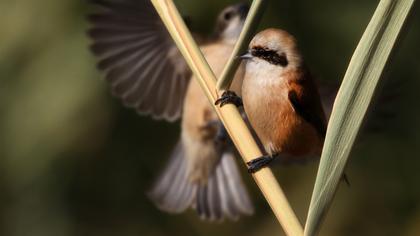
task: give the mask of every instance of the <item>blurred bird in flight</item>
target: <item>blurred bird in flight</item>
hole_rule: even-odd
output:
[[[100,10],[88,17],[93,26],[88,33],[93,40],[91,50],[98,59],[98,66],[105,74],[105,80],[110,83],[113,94],[122,100],[123,104],[136,110],[139,114],[151,116],[155,119],[163,119],[171,122],[182,118],[180,140],[176,146],[166,167],[148,194],[159,209],[173,213],[179,213],[193,207],[202,219],[219,220],[226,218],[236,220],[241,215],[251,215],[254,209],[235,162],[232,145],[226,140],[223,127],[208,100],[195,80],[189,68],[151,4],[148,0],[91,0]],[[242,29],[249,8],[247,4],[237,4],[225,8],[218,16],[213,36],[206,38],[200,47],[215,74],[220,75],[230,55]],[[244,71],[242,67],[238,69],[231,89],[239,94]]]

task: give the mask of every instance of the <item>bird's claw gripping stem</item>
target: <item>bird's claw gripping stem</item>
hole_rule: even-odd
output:
[[[220,98],[216,100],[215,105],[220,105],[220,107],[221,107],[227,104],[233,104],[238,107],[243,106],[243,104],[242,100],[235,92],[231,91],[225,91]]]
[[[268,156],[262,156],[246,163],[248,166],[248,172],[250,173],[254,173],[267,166],[273,161],[274,157]]]

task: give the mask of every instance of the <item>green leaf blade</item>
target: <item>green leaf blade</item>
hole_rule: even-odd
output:
[[[415,0],[381,0],[352,58],[342,84],[338,93],[330,120],[322,155],[309,210],[305,231],[305,235],[315,235],[318,231],[325,215],[333,199],[355,140],[384,69],[390,56],[401,30],[412,7]]]

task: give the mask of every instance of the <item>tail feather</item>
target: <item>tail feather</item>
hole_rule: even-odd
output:
[[[192,191],[194,187],[188,183],[187,169],[185,163],[177,169],[176,176],[171,184],[164,199],[165,204],[168,209],[172,209],[174,212],[178,212],[188,207],[188,200],[192,198]],[[180,208],[177,206],[183,206]]]
[[[225,177],[225,182],[229,186],[225,189],[227,189],[231,192],[233,201],[237,209],[240,213],[249,214],[247,215],[253,214],[253,206],[248,194],[244,185],[236,164],[234,160],[234,157],[231,153],[230,155],[226,155],[221,159],[222,163],[223,173]]]
[[[221,198],[218,189],[218,183],[216,178],[212,178],[209,182],[208,184],[209,202],[209,209],[213,210],[212,211],[211,215],[215,216],[214,217],[214,219],[221,219],[223,216],[223,214],[221,206]]]
[[[172,213],[179,213],[185,211],[191,204],[194,198],[197,186],[189,183],[188,176],[187,163],[186,163],[184,150],[181,143],[178,143],[174,151],[173,152],[169,162],[149,193],[148,194],[149,198],[153,200],[156,206],[161,210]]]
[[[184,166],[182,162],[184,160],[181,158],[177,158],[177,156],[179,156],[184,155],[180,152],[183,151],[177,146],[174,151],[172,155],[168,164],[163,172],[164,174],[159,177],[157,181],[158,184],[155,185],[152,192],[154,196],[165,197],[165,192],[167,192],[172,184],[172,182],[179,172],[177,171]]]
[[[197,198],[196,205],[197,203],[196,209],[198,213],[202,219],[207,219],[207,218],[211,219],[212,215],[210,211],[210,209],[208,199],[208,185],[204,186],[200,186],[198,191],[197,194]]]
[[[228,188],[227,181],[222,168],[217,168],[216,171],[216,176],[218,185],[218,189],[217,190],[221,199],[221,204],[220,206],[224,215],[225,215],[230,219],[236,220],[237,218],[238,213],[236,211],[234,207],[235,205],[232,197],[230,192]]]
[[[171,159],[164,171],[149,193],[149,196],[154,202],[159,209],[172,213],[179,213],[184,211],[189,207],[194,208],[202,220],[221,220],[225,218],[236,220],[242,215],[249,215],[253,213],[253,206],[241,178],[232,153],[224,153],[221,158],[213,173],[206,184],[192,182],[189,178],[188,165],[182,143],[179,143],[172,154]]]
[[[224,218],[228,218],[232,220],[237,220],[242,215],[249,215],[253,214],[254,209],[245,187],[243,183],[235,162],[233,154],[229,153],[224,153],[212,176],[209,180],[207,185],[203,186],[199,186],[197,194],[200,200],[197,201],[197,211],[202,219],[213,220],[220,220]]]

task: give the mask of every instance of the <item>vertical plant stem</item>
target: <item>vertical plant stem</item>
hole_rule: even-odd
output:
[[[241,62],[237,58],[240,53],[244,52],[247,48],[249,43],[254,35],[257,28],[261,19],[267,4],[268,0],[254,0],[249,11],[247,18],[245,22],[244,27],[236,44],[231,56],[220,77],[217,82],[217,86],[218,90],[228,90],[234,77],[236,71]]]
[[[163,21],[194,74],[208,98],[212,105],[218,97],[216,89],[216,78],[200,50],[194,41],[172,0],[152,0],[152,2]],[[283,228],[287,235],[303,235],[303,229],[292,209],[280,186],[269,168],[264,168],[253,175],[256,182]],[[262,155],[256,143],[237,109],[234,105],[227,105],[222,108],[214,105],[214,108],[227,130],[244,161],[247,162]]]

